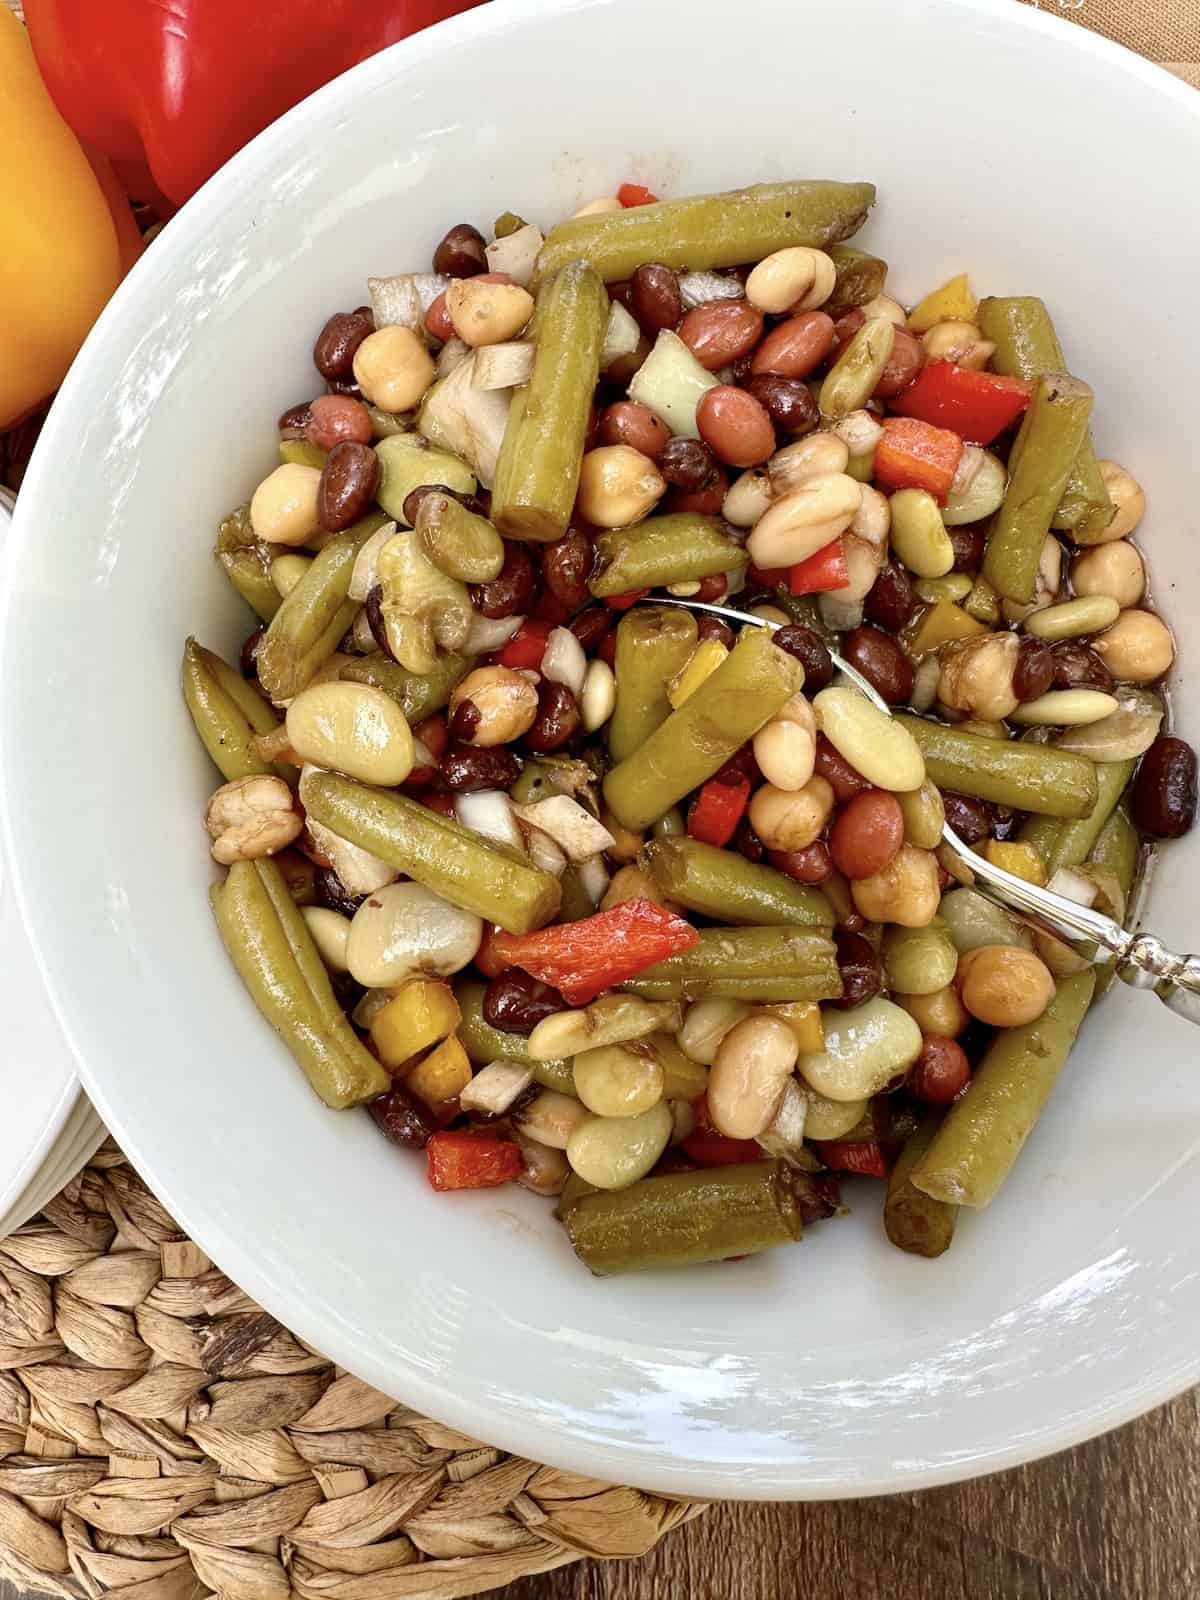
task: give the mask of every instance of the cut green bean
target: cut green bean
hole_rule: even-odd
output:
[[[936,1134],[939,1123],[936,1117],[926,1116],[905,1143],[889,1177],[883,1215],[885,1231],[890,1242],[907,1253],[920,1255],[932,1259],[944,1253],[952,1242],[957,1215],[957,1206],[931,1197],[915,1187],[911,1181],[911,1172],[925,1154]]]
[[[604,795],[614,815],[626,827],[638,831],[650,825],[661,814],[708,779],[803,686],[803,670],[798,661],[773,644],[765,629],[746,630],[729,655],[689,699],[654,730],[634,752],[609,772],[604,781]]]
[[[843,244],[834,244],[826,250],[835,265],[837,273],[833,292],[820,308],[834,318],[850,309],[867,303],[883,293],[888,269],[886,261],[855,247]]]
[[[504,557],[503,543],[493,524],[485,518],[477,515],[448,494],[435,492],[422,497],[415,524],[425,555],[447,576],[466,583],[486,583],[497,577],[503,567]]]
[[[451,652],[439,653],[435,669],[428,675],[413,674],[379,651],[347,662],[338,670],[340,680],[362,683],[381,689],[399,704],[409,722],[415,724],[447,705],[453,690],[473,665],[474,658]]]
[[[1025,606],[1034,599],[1040,559],[1055,511],[1086,432],[1093,401],[1092,390],[1081,381],[1062,374],[1043,374],[1039,379],[1009,457],[1009,478],[1004,497],[990,530],[982,573],[1002,597]]]
[[[910,1177],[917,1188],[938,1201],[977,1208],[986,1207],[999,1192],[1044,1107],[1070,1051],[1093,995],[1096,974],[1091,970],[1059,979],[1057,992],[1044,1014],[1032,1023],[999,1032],[988,1049],[965,1095],[955,1102]]]
[[[197,652],[224,692],[240,709],[256,734],[270,733],[280,725],[281,718],[254,683],[249,680],[214,653],[198,645]]]
[[[603,566],[589,584],[592,595],[601,598],[732,572],[744,567],[748,559],[742,544],[732,536],[720,518],[689,512],[661,515],[623,529],[598,536],[595,546]]]
[[[281,464],[297,464],[311,467],[318,471],[322,471],[328,458],[328,452],[305,439],[282,439],[279,443],[279,457]]]
[[[488,839],[402,794],[375,789],[331,772],[312,772],[302,784],[302,799],[309,817],[455,904],[517,935],[541,927],[554,917],[560,902],[560,887],[554,875],[533,866],[521,851]]]
[[[1137,831],[1123,806],[1118,806],[1104,826],[1089,857],[1090,864],[1104,868],[1113,874],[1125,898],[1125,919],[1127,926],[1131,919],[1131,899],[1140,859],[1141,847]],[[1097,966],[1097,999],[1108,989],[1116,974],[1116,962],[1113,958]]]
[[[587,259],[606,283],[628,279],[639,265],[658,261],[683,272],[729,267],[759,260],[788,245],[825,248],[852,236],[862,225],[876,196],[873,184],[802,181],[757,184],[744,189],[659,202],[618,211],[571,219],[552,229],[537,259],[534,286],[576,259]]]
[[[913,735],[925,759],[927,776],[943,791],[948,790],[1045,816],[1072,818],[1086,816],[1096,804],[1098,793],[1095,765],[1086,758],[1040,745],[988,738],[903,713],[897,719]]]
[[[275,769],[259,755],[253,743],[256,732],[241,707],[219,682],[211,664],[216,658],[190,638],[185,645],[182,668],[182,681],[185,700],[200,739],[227,782],[254,775],[271,774]]]
[[[668,685],[697,647],[698,633],[696,618],[684,609],[646,606],[630,611],[617,626],[615,655],[616,703],[608,728],[609,757],[618,764],[633,754],[668,717],[672,710],[667,695]]]
[[[989,297],[980,302],[977,321],[985,338],[996,345],[991,366],[1001,374],[1033,380],[1045,373],[1067,371],[1063,352],[1045,304],[1035,297]],[[1098,543],[1115,512],[1101,473],[1090,434],[1085,434],[1053,519],[1054,528],[1069,530],[1078,544]]]
[[[752,863],[736,853],[685,837],[662,837],[651,842],[642,852],[641,861],[665,896],[687,908],[726,924],[833,927],[834,911],[821,890],[800,884],[770,866]]]
[[[544,1086],[577,1098],[571,1061],[566,1059],[536,1060],[527,1053],[527,1036],[509,1033],[493,1028],[484,1018],[482,1008],[487,985],[474,979],[460,978],[454,981],[454,994],[463,1015],[456,1034],[473,1063],[482,1067],[493,1061],[501,1060],[530,1068],[536,1081]]]
[[[754,1254],[801,1238],[802,1219],[796,1178],[782,1161],[765,1161],[646,1178],[622,1190],[581,1195],[563,1212],[563,1221],[576,1254],[598,1276],[648,1269],[684,1266]]]
[[[498,460],[492,494],[491,517],[506,537],[537,542],[555,541],[565,534],[573,509],[610,304],[601,279],[585,260],[572,260],[554,275],[543,275],[533,322],[534,366],[528,383],[514,392]]]
[[[218,561],[233,587],[263,622],[269,622],[279,608],[280,597],[270,576],[272,553],[268,546],[256,537],[250,518],[250,507],[247,501],[221,520],[215,550]]]
[[[1021,828],[1018,838],[1032,845],[1045,864],[1049,876],[1062,867],[1077,866],[1087,859],[1126,788],[1136,764],[1133,760],[1095,763],[1097,799],[1087,815],[1071,821],[1055,821],[1045,817],[1030,818]]]
[[[843,990],[832,939],[826,933],[776,925],[757,927],[700,929],[698,942],[688,949],[654,964],[621,987],[646,999],[732,998],[765,1003],[839,998]]]

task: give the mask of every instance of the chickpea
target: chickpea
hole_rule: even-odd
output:
[[[450,719],[455,735],[470,744],[480,747],[505,745],[521,736],[532,726],[538,712],[538,693],[536,687],[521,673],[498,664],[473,670],[455,688],[449,702]],[[476,717],[457,715],[468,702],[474,709]]]
[[[947,707],[985,721],[1001,721],[1015,710],[1019,701],[1013,685],[1020,645],[1017,634],[1007,632],[987,634],[949,644],[941,652],[937,697]]]
[[[753,738],[752,745],[755,758],[764,777],[777,789],[793,792],[803,789],[813,776],[816,750],[816,722],[810,703],[801,693],[793,696]]]
[[[628,829],[618,821],[606,806],[601,812],[600,820],[615,842],[605,851],[609,858],[623,863],[635,860],[645,842],[644,834]]]
[[[979,1020],[996,1027],[1014,1027],[1034,1021],[1043,1013],[1056,993],[1054,979],[1044,962],[1030,951],[1012,945],[983,945],[960,958],[957,979],[963,1004],[967,1011]]]
[[[369,335],[356,350],[353,366],[355,379],[367,400],[387,412],[398,413],[415,407],[434,380],[436,373],[435,365],[421,337],[410,328],[390,324]]]
[[[490,275],[452,279],[446,291],[446,308],[455,332],[468,346],[477,347],[503,342],[515,338],[528,321],[534,309],[533,296],[518,284],[490,281]]]
[[[960,366],[975,370],[984,368],[995,350],[995,344],[984,340],[979,326],[963,320],[952,320],[935,324],[920,339],[926,361],[951,361]]]
[[[917,928],[927,926],[937,914],[940,898],[938,863],[934,854],[905,843],[883,871],[851,883],[851,892],[857,911],[870,922],[895,924]]]
[[[1136,607],[1144,596],[1146,584],[1144,561],[1137,547],[1124,538],[1086,549],[1076,556],[1071,567],[1071,579],[1074,592],[1080,596],[1104,595],[1115,599],[1122,609]]]
[[[1100,541],[1104,543],[1123,538],[1134,531],[1140,523],[1145,513],[1145,495],[1143,489],[1127,470],[1114,460],[1100,459],[1099,465],[1102,478],[1115,508],[1114,518],[1100,535]]]
[[[789,792],[768,783],[760,787],[751,798],[748,814],[751,826],[768,850],[791,851],[803,849],[821,836],[833,808],[835,791],[823,777],[815,776],[799,791]]]
[[[582,461],[578,492],[578,510],[586,521],[603,528],[623,527],[637,522],[647,515],[666,489],[666,482],[652,460],[629,445],[599,446],[586,453]]]
[[[260,483],[251,500],[249,517],[256,536],[267,543],[301,547],[314,537],[319,527],[317,509],[321,472],[316,468],[296,463],[287,463],[278,467]]]
[[[894,994],[893,999],[912,1016],[924,1034],[935,1034],[947,1037],[957,1037],[967,1028],[970,1018],[956,989],[950,985],[929,995]]]
[[[1174,647],[1169,629],[1155,614],[1141,609],[1123,610],[1110,628],[1093,640],[1092,647],[1101,658],[1115,680],[1120,682],[1147,683],[1159,678],[1169,670],[1174,658]]]
[[[707,1102],[713,1125],[726,1136],[741,1139],[754,1139],[770,1125],[782,1099],[799,1054],[799,1041],[786,1020],[759,1013],[734,1024],[718,1046],[708,1081]]]

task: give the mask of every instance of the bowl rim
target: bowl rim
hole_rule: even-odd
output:
[[[1062,1450],[1130,1421],[1200,1380],[1200,1348],[1193,1358],[1164,1369],[1116,1402],[1098,1402],[1036,1434],[966,1461],[942,1457],[847,1482],[748,1482],[733,1468],[630,1456],[623,1447],[510,1413],[494,1414],[483,1398],[464,1398],[411,1363],[405,1365],[403,1402],[514,1454],[615,1483],[635,1481],[647,1488],[687,1498],[803,1500],[864,1497],[933,1487],[1015,1467]],[[71,1023],[68,991],[44,953],[32,900],[34,873],[17,858],[13,764],[5,760],[5,721],[0,715],[0,846],[12,864],[12,884],[29,942],[57,1019],[88,1093],[126,1154],[164,1203],[227,1274],[265,1307],[288,1307],[280,1319],[312,1345],[385,1392],[395,1379],[357,1338],[356,1331],[322,1304],[297,1299],[284,1277],[254,1251],[253,1242],[206,1220],[196,1192],[178,1193],[171,1172],[160,1170],[152,1149],[122,1134],[122,1118],[81,1047]],[[201,187],[169,225],[180,252],[202,239],[209,222],[218,222],[226,193],[270,169],[277,144],[356,92],[390,77],[398,60],[411,68],[464,42],[478,42],[543,17],[594,9],[606,0],[505,0],[503,5],[479,5],[400,41],[325,85],[265,129]],[[53,495],[54,461],[70,441],[70,418],[76,399],[88,389],[90,367],[124,344],[126,313],[157,269],[155,252],[147,252],[132,269],[95,325],[60,389],[31,460],[9,534],[11,559],[0,562],[0,626],[10,609],[12,577],[27,543],[36,537],[34,503]],[[1013,0],[941,0],[942,7],[1007,31],[1055,38],[1185,107],[1200,124],[1200,92],[1156,64],[1076,23]]]

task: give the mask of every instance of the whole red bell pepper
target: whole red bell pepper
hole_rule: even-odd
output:
[[[697,943],[699,934],[685,919],[646,898],[636,898],[593,916],[522,935],[500,933],[490,942],[493,958],[522,969],[559,990],[572,1006],[584,1006],[603,990],[617,986],[652,965]]]
[[[964,368],[948,361],[935,361],[925,366],[909,387],[889,403],[893,411],[903,416],[917,419],[954,432],[967,441],[982,445],[990,444],[1026,410],[1030,396],[1030,385],[1021,379]]]
[[[290,107],[356,63],[432,23],[472,7],[474,0],[215,0],[25,0],[24,13],[42,75],[62,115],[81,138],[117,162],[132,192],[152,200],[156,191],[179,206],[236,151]]]

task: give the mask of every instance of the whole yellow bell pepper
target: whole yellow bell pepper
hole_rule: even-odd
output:
[[[0,430],[9,426],[57,388],[77,350],[122,276],[121,253],[113,214],[82,147],[55,108],[41,80],[25,31],[4,4],[0,4],[0,214],[4,219],[4,245],[0,252]]]

